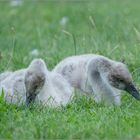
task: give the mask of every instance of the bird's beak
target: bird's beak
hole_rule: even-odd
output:
[[[140,100],[140,94],[133,84],[131,83],[127,85],[125,90],[132,95],[135,99]]]
[[[29,95],[28,97],[26,93],[26,105],[28,106],[33,102],[34,102],[36,96],[33,94],[29,94]]]

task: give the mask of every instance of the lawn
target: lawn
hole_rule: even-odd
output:
[[[50,71],[59,61],[68,56],[77,54],[90,53],[100,54],[119,61],[125,61],[132,74],[134,82],[138,89],[140,89],[140,15],[140,0],[67,0],[25,0],[19,5],[13,7],[8,0],[0,0],[0,72],[7,70],[14,70],[29,66],[28,65],[36,56],[44,59]],[[46,107],[38,106],[34,105],[30,107],[7,104],[0,98],[0,139],[56,139],[62,139],[66,138],[71,139],[88,139],[88,138],[97,140],[104,139],[121,139],[125,140],[134,139],[140,139],[140,102],[137,101],[124,91],[122,99],[122,104],[120,107],[100,105],[95,103],[90,97],[83,96],[75,97],[73,101],[65,107],[53,109]]]

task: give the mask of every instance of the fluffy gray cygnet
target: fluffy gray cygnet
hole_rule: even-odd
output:
[[[62,105],[66,105],[70,100],[72,96],[73,90],[73,89],[70,85],[60,74],[53,72],[48,71],[48,70],[45,63],[42,59],[36,59],[31,62],[31,63],[28,68],[19,70],[14,72],[6,72],[1,74],[0,77],[0,94],[3,92],[1,92],[3,89],[4,93],[4,98],[7,102],[14,103],[19,103],[17,104],[25,103],[29,104],[33,101],[38,102],[36,103],[40,102],[44,105],[48,105],[52,107],[54,107]]]
[[[126,65],[120,62],[114,61],[110,59],[100,55],[88,54],[85,55],[73,56],[67,58],[63,60],[58,64],[56,66],[53,71],[59,73],[69,82],[72,87],[79,89],[84,92],[86,93],[90,93],[94,95],[94,99],[97,103],[100,102],[104,101],[108,103],[111,103],[116,105],[120,105],[121,101],[120,100],[121,96],[120,94],[120,90],[125,90],[138,100],[140,100],[140,95],[139,93],[134,86],[132,82],[132,77]]]

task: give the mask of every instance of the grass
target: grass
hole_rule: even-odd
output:
[[[39,49],[39,56],[45,60],[50,71],[59,61],[68,56],[76,54],[91,53],[100,54],[119,61],[124,59],[133,75],[133,79],[137,87],[140,88],[140,59],[139,55],[140,49],[140,20],[139,16],[140,10],[140,4],[139,0],[126,0],[122,1],[110,0],[90,0],[86,1],[82,0],[78,1],[68,0],[52,1],[38,0],[34,1],[25,1],[19,6],[10,6],[10,1],[0,1],[0,71],[9,70],[16,70],[27,66],[35,56],[30,55],[30,52],[35,49]],[[15,105],[7,104],[0,99],[0,139],[41,139],[50,138],[88,139],[86,138],[95,139],[140,139],[140,103],[130,96],[125,93],[122,99],[122,105],[119,107],[99,105],[95,103],[88,97],[77,97],[68,106],[55,109],[39,106],[32,106],[27,109],[24,105],[19,107]],[[69,19],[65,25],[61,25],[60,22],[64,19]]]

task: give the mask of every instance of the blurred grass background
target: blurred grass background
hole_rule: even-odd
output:
[[[125,60],[133,76],[134,81],[138,88],[140,87],[140,63],[139,59],[140,45],[140,0],[79,0],[24,0],[0,0],[0,72],[7,70],[14,70],[27,67],[31,60],[37,57],[43,58],[46,62],[47,66],[51,70],[59,61],[68,56],[77,54],[90,53],[100,54],[119,61]],[[33,139],[48,138],[81,138],[104,139],[140,139],[140,122],[139,103],[126,94],[123,98],[122,107],[107,107],[93,103],[90,99],[84,97],[76,100],[67,107],[56,110],[37,107],[36,109],[30,110],[17,107],[13,105],[8,105],[4,103],[0,103],[0,138],[25,139],[29,138]]]

